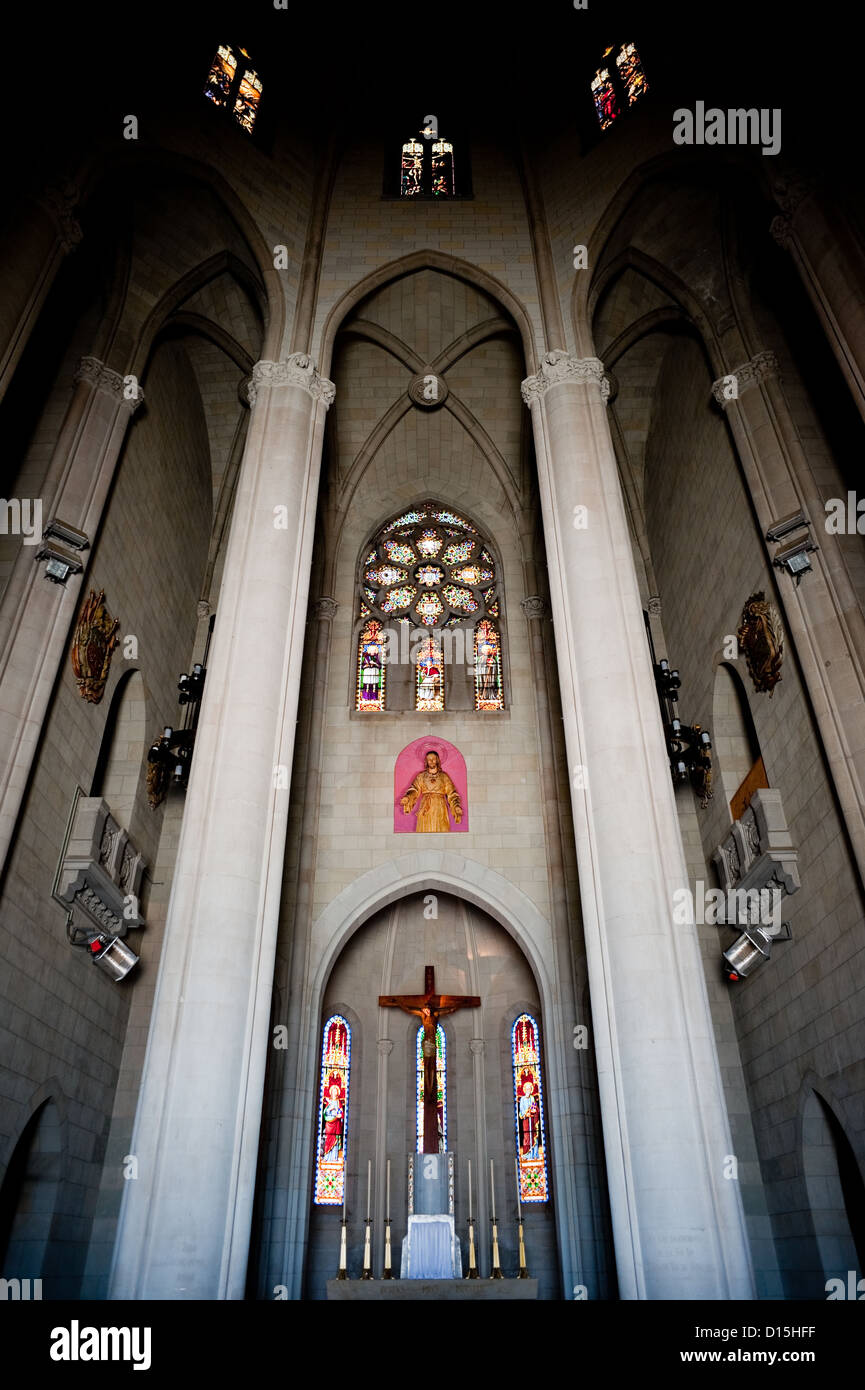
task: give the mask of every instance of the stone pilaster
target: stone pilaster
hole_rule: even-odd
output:
[[[302,353],[282,363],[259,363],[253,371],[254,403],[240,476],[181,835],[133,1140],[141,1177],[125,1186],[110,1291],[112,1299],[239,1299],[244,1296],[262,1106],[290,784],[325,412],[334,390]],[[274,526],[274,517],[287,505],[294,524],[289,530]]]
[[[860,411],[865,418],[865,257],[858,239],[853,235],[839,211],[829,212],[816,194],[815,182],[790,169],[779,172],[773,181],[773,195],[782,212],[772,220],[770,231],[775,242],[791,255]]]
[[[60,585],[47,581],[43,565],[35,560],[36,548],[20,546],[0,610],[0,865],[5,861],[57,671],[64,654],[70,623],[75,615],[86,569]],[[143,398],[141,390],[94,357],[84,357],[76,374],[75,387],[46,476],[43,500],[43,525],[56,516],[93,538],[97,532],[129,421]],[[80,557],[86,566],[87,550]]]
[[[778,585],[788,628],[794,640],[831,773],[864,885],[865,881],[865,621],[836,536],[826,531],[823,497],[788,407],[774,353],[763,352],[712,385],[713,398],[726,412],[763,535],[782,517],[804,510],[818,548],[809,555],[812,568],[797,585],[789,575],[782,574]],[[776,543],[768,543],[768,558],[775,559]],[[730,393],[730,381],[737,382],[737,394]]]
[[[543,360],[540,372],[522,385],[532,411],[573,808],[609,1188],[620,1293],[626,1299],[724,1299],[752,1297],[753,1281],[739,1193],[723,1176],[723,1157],[733,1151],[695,927],[673,926],[673,892],[688,883],[621,489],[604,404],[602,363],[551,352]]]

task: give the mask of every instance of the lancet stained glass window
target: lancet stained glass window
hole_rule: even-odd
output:
[[[421,139],[414,137],[402,142],[400,168],[400,196],[404,198],[424,196],[438,198],[455,196],[456,188],[453,143],[437,134]]]
[[[503,708],[503,698],[501,664],[501,646],[499,633],[492,623],[485,619],[475,627],[474,642],[475,676],[475,706],[477,710],[498,710]]]
[[[638,50],[632,41],[619,45],[614,60],[611,56],[616,48],[615,43],[606,48],[591,84],[592,95],[598,120],[602,131],[608,130],[626,109],[633,106],[650,89]]]
[[[323,1033],[316,1158],[316,1173],[314,1203],[320,1205],[341,1205],[344,1197],[348,1124],[351,1034],[347,1020],[339,1015],[333,1015],[325,1022]]]
[[[416,689],[416,709],[420,711],[441,711],[445,709],[444,696],[444,665],[442,647],[431,635],[418,649],[415,681]]]
[[[538,1203],[548,1201],[549,1195],[546,1155],[539,1030],[537,1022],[529,1013],[522,1013],[512,1027],[512,1047],[516,1142],[520,1197],[523,1203]]]
[[[261,79],[251,63],[250,56],[244,48],[219,45],[206,80],[204,95],[217,106],[228,109],[242,129],[249,133],[253,132],[263,88]]]
[[[359,711],[382,711],[385,707],[385,690],[386,672],[382,626],[377,620],[371,620],[362,631],[358,649],[356,707]]]
[[[443,1027],[439,1023],[436,1028],[436,1067],[438,1134],[438,1147],[440,1153],[447,1150],[446,1040]],[[417,1153],[423,1152],[424,1146],[424,1063],[422,1047],[424,1030],[422,1025],[418,1030],[416,1044],[416,1117]]]

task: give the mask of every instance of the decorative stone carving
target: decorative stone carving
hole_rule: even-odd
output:
[[[332,621],[335,617],[339,606],[337,602],[330,597],[326,596],[321,596],[313,603],[313,615],[316,619],[326,621]]]
[[[335,396],[335,384],[317,374],[314,362],[308,354],[296,353],[281,361],[261,360],[254,365],[248,392],[250,406],[254,407],[257,400],[258,390],[264,384],[271,386],[292,385],[306,390],[314,399],[322,401],[327,408],[331,405]]]
[[[757,693],[768,692],[771,699],[775,687],[782,677],[780,673],[783,660],[784,634],[779,612],[766,598],[763,591],[757,591],[746,600],[737,632],[737,640],[745,654],[748,671]]]
[[[95,390],[114,396],[120,406],[128,411],[130,415],[143,403],[144,397],[140,385],[135,381],[135,395],[130,395],[126,389],[127,383],[135,378],[126,378],[107,366],[97,358],[90,356],[81,357],[79,365],[74,377],[75,382],[86,382]]]
[[[793,844],[783,810],[780,790],[763,788],[754,792],[749,806],[739,820],[735,821],[725,841],[715,849],[713,856],[722,890],[754,890],[780,888],[786,894],[794,893],[800,886],[797,851]]]
[[[443,405],[448,395],[449,389],[444,378],[435,373],[431,368],[426,368],[422,373],[412,377],[408,387],[408,396],[416,406],[425,409],[436,409]]]
[[[609,401],[610,385],[604,373],[603,363],[598,358],[579,358],[563,350],[553,350],[543,356],[538,374],[523,381],[521,391],[525,404],[530,406],[532,402],[541,398],[553,386],[566,382],[596,383],[604,402]]]
[[[389,1056],[392,1051],[394,1043],[391,1039],[384,1038],[377,1040],[377,1048],[379,1055],[385,1056]]]
[[[72,640],[71,663],[82,698],[92,703],[99,703],[103,696],[109,672],[112,655],[118,640],[119,620],[111,617],[104,603],[105,593],[101,589],[98,596],[92,589],[81,610]]]
[[[773,218],[769,228],[771,236],[782,249],[789,250],[794,239],[794,235],[791,218],[785,214],[779,214]]]
[[[38,197],[39,204],[48,212],[54,223],[62,249],[68,253],[80,244],[83,236],[81,228],[74,214],[77,209],[79,198],[78,190],[72,183],[65,182],[46,187]]]
[[[521,600],[521,607],[529,620],[542,619],[545,615],[547,606],[545,600],[541,597],[537,595],[532,595]]]
[[[659,595],[653,595],[648,598],[648,603],[647,605],[649,614],[653,616],[660,616],[661,612],[661,599]]]
[[[212,611],[210,602],[206,599],[200,599],[197,604],[197,616],[199,620],[203,620],[209,617]]]
[[[474,1055],[483,1055],[485,1048],[485,1044],[484,1039],[472,1038],[469,1043],[470,1052]]]
[[[765,351],[755,355],[753,358],[737,367],[730,373],[713,383],[712,393],[715,400],[724,410],[734,400],[741,396],[744,392],[760,384],[768,377],[780,377],[780,367],[775,352]],[[735,379],[737,393],[732,397],[727,394],[728,384],[731,378]]]
[[[789,169],[778,174],[771,180],[773,196],[780,209],[792,219],[800,205],[815,192],[816,184],[814,180],[793,169]]]
[[[142,927],[146,924],[138,909],[139,890],[146,863],[125,830],[113,819],[107,802],[101,798],[82,798],[77,802],[57,886],[58,897],[84,920],[83,925],[91,930],[125,936],[129,929]]]

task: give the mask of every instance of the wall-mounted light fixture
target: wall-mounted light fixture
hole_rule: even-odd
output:
[[[749,926],[745,930],[722,956],[727,978],[730,982],[736,982],[750,975],[769,958],[772,942],[792,940],[792,932],[789,923],[782,923],[777,929],[767,926]]]
[[[811,538],[810,529],[810,521],[801,509],[782,518],[771,526],[766,533],[766,541],[774,543],[786,541],[776,552],[773,558],[773,565],[787,572],[799,584],[803,575],[812,569],[808,554],[820,548]],[[795,535],[796,531],[804,534]]]
[[[667,659],[656,660],[653,638],[647,615],[645,615],[658,699],[662,718],[672,779],[676,786],[690,781],[700,798],[702,809],[712,797],[712,744],[709,732],[697,724],[689,726],[682,722],[677,711],[681,681],[679,670],[671,668]]]
[[[88,943],[93,963],[105,972],[116,983],[124,979],[139,962],[139,957],[127,944],[118,937],[111,937],[101,933]]]
[[[64,584],[70,575],[82,572],[83,564],[72,551],[83,551],[89,547],[89,539],[85,533],[58,518],[51,518],[43,532],[43,543],[36,552],[34,559],[45,562],[45,576],[54,583]]]

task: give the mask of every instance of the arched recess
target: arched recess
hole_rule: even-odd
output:
[[[542,1017],[537,980],[512,935],[462,896],[437,891],[434,915],[429,911],[430,894],[409,888],[397,900],[372,914],[349,936],[329,972],[322,1000],[321,1021],[350,1005],[356,1019],[352,1041],[353,1113],[349,1121],[348,1213],[349,1269],[354,1276],[362,1256],[363,1227],[357,1218],[365,1210],[368,1161],[373,1165],[373,1219],[381,1230],[386,1160],[391,1157],[391,1208],[396,1262],[406,1225],[406,1154],[415,1152],[417,1133],[417,1018],[395,1008],[379,1009],[377,995],[423,988],[424,964],[435,964],[437,989],[479,995],[482,1007],[457,1011],[445,1017],[448,1152],[454,1155],[457,1233],[464,1238],[467,1201],[468,1158],[473,1160],[473,1206],[480,1230],[488,1227],[489,1159],[493,1158],[503,1266],[510,1274],[518,1263],[514,1237],[514,1105],[510,1029],[522,1010]],[[533,1273],[541,1278],[541,1298],[557,1298],[561,1293],[555,1206],[549,1199],[523,1211],[528,1247],[532,1250]],[[333,1210],[314,1205],[310,1213],[306,1297],[321,1298],[338,1258],[339,1223]],[[486,1274],[486,1241],[479,1241],[482,1274]],[[315,1069],[309,1084],[314,1091],[321,1077]]]
[[[90,796],[103,798],[108,802],[113,816],[123,828],[129,830],[136,795],[148,745],[146,694],[141,670],[133,669],[122,674],[115,687],[90,790]]]
[[[529,966],[539,997],[546,1056],[548,1142],[553,1159],[553,1206],[557,1234],[560,1277],[566,1289],[576,1282],[593,1282],[598,1272],[586,1269],[586,1253],[580,1249],[580,1211],[568,1105],[565,1069],[576,1002],[571,996],[569,979],[557,972],[551,926],[531,900],[495,870],[454,853],[440,850],[420,849],[386,862],[364,873],[326,905],[310,932],[306,977],[308,984],[289,1024],[292,1042],[290,1089],[299,1097],[309,1095],[310,1077],[315,1076],[319,1030],[326,989],[335,963],[355,933],[386,907],[412,895],[442,893],[475,906],[512,936]],[[300,1297],[303,1252],[310,1218],[306,1186],[295,1186],[285,1227],[286,1243],[267,1257],[274,1281],[287,1284],[290,1298]],[[289,1172],[309,1171],[314,1109],[304,1102],[293,1126],[290,1142]]]
[[[745,687],[737,671],[728,662],[722,662],[716,667],[713,691],[712,717],[713,745],[716,760],[720,770],[726,803],[733,803],[744,782],[762,760],[761,750]],[[763,779],[760,785],[768,786],[763,765]]]
[[[432,269],[466,281],[502,305],[517,324],[523,347],[527,375],[536,371],[537,361],[534,330],[526,309],[507,287],[494,277],[468,262],[433,249],[424,249],[390,262],[363,278],[342,296],[330,310],[321,331],[319,369],[323,376],[329,375],[336,336],[342,323],[356,305],[377,289],[422,269]]]
[[[865,1269],[865,1185],[860,1164],[839,1114],[840,1104],[825,1085],[814,1078],[805,1078],[800,1123],[801,1162],[822,1276],[846,1278],[848,1269]],[[822,1290],[815,1289],[811,1297],[822,1297]]]
[[[46,1270],[55,1216],[61,1209],[64,1172],[65,1128],[62,1106],[50,1083],[40,1088],[33,1100],[31,1112],[10,1151],[0,1192],[0,1277],[24,1279],[42,1278]]]

